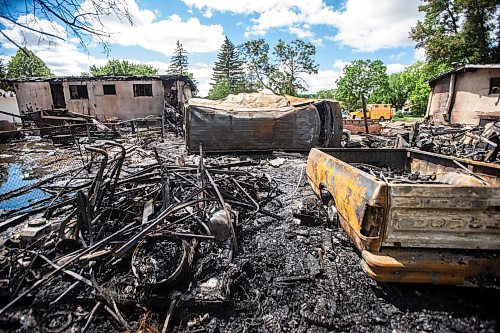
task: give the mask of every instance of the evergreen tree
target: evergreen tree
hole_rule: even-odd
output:
[[[46,77],[54,75],[43,61],[32,52],[24,48],[18,50],[16,54],[10,59],[7,66],[8,72],[7,76],[11,78],[20,77]]]
[[[238,51],[235,45],[231,42],[227,36],[226,36],[224,41],[218,54],[218,59],[214,65],[212,78],[213,82],[211,86],[215,87],[221,79],[225,79],[228,82],[224,83],[229,87],[229,93],[236,93],[241,91],[244,86],[243,77],[243,63],[240,58]]]
[[[176,47],[174,53],[171,58],[170,65],[168,70],[168,74],[173,75],[188,75],[188,59],[187,55],[188,53],[183,47],[181,43],[177,40]]]

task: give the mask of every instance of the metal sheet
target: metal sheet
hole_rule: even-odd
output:
[[[209,152],[250,151],[283,150],[308,150],[317,145],[320,133],[320,119],[317,109],[311,105],[283,111],[258,110],[254,111],[229,111],[205,107],[189,106],[187,111],[186,134],[186,146],[191,151],[197,151],[201,143],[203,150]]]
[[[361,267],[365,273],[374,279],[381,282],[430,283],[456,285],[468,284],[474,283],[475,277],[500,277],[500,257],[496,254],[481,252],[472,253],[470,252],[443,250],[445,251],[438,251],[420,249],[416,251],[412,249],[390,249],[381,249],[381,252],[376,252],[362,251]]]
[[[440,248],[500,250],[500,210],[500,186],[479,186],[473,187],[446,185],[428,185],[390,184],[389,189],[389,204],[386,237],[382,243],[386,246]]]
[[[384,182],[376,179],[372,176],[357,169],[344,162],[325,153],[318,149],[312,149],[309,155],[307,165],[307,174],[311,185],[315,193],[320,197],[324,194],[322,188],[330,193],[332,197],[332,202],[335,206],[339,215],[344,228],[359,249],[378,250],[382,239],[380,232],[380,227],[377,235],[369,234],[363,228],[363,223],[368,207],[373,207],[384,208],[387,206],[386,199],[387,187]],[[378,220],[379,227],[384,225],[384,216],[381,216]],[[357,155],[363,154],[363,150],[357,150]]]

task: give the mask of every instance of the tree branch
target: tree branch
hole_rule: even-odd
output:
[[[64,40],[65,39],[61,37],[44,31],[33,28],[30,27],[13,20],[13,19],[10,18],[0,14],[0,18],[6,19],[7,20],[12,23],[28,30],[32,31],[48,36],[62,40]]]

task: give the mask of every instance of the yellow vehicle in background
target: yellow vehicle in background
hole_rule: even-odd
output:
[[[366,114],[368,119],[376,119],[382,121],[393,119],[392,118],[391,104],[367,104],[367,110]],[[353,119],[359,118],[363,119],[364,117],[362,109],[359,109],[354,112],[349,113]]]

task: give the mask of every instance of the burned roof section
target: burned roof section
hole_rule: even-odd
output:
[[[196,86],[189,76],[179,75],[156,75],[152,76],[138,75],[108,75],[106,76],[68,76],[46,77],[23,77],[8,79],[5,81],[14,82],[50,82],[54,83],[65,82],[94,81],[155,81],[160,80],[170,84],[176,81],[182,81],[188,83],[191,87],[192,92],[197,90]]]
[[[468,64],[463,66],[462,66],[441,74],[435,77],[428,80],[428,83],[432,86],[436,81],[448,76],[449,75],[453,73],[466,72],[473,72],[478,70],[479,69],[500,69],[500,64]]]

